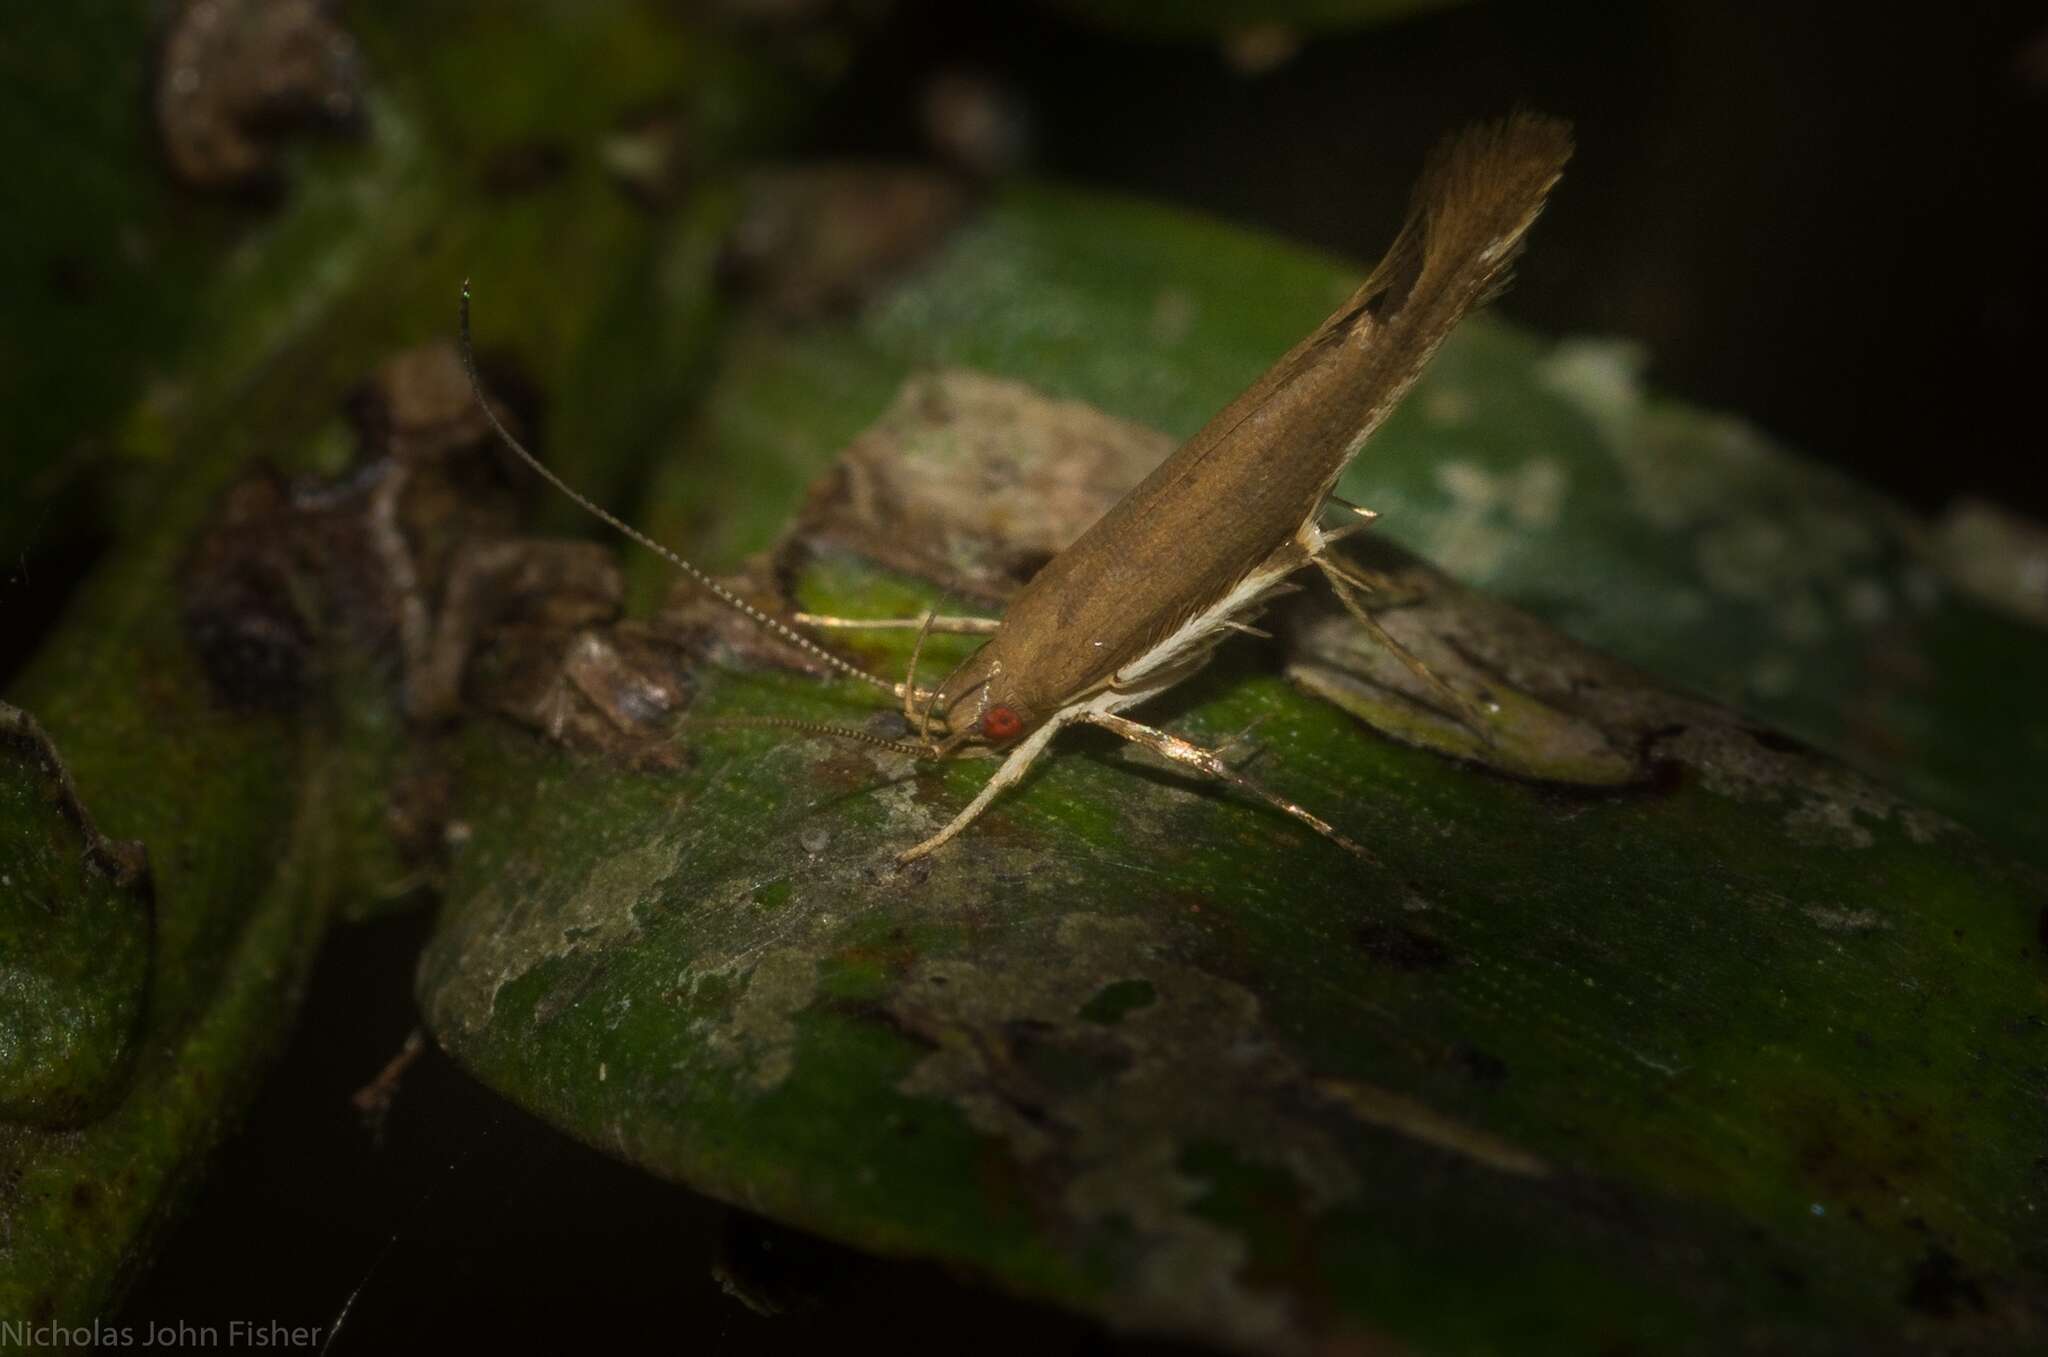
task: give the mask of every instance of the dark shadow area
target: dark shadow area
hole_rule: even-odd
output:
[[[1461,123],[1524,105],[1573,119],[1580,149],[1503,309],[1551,333],[1617,334],[1644,343],[1658,384],[1677,395],[1734,411],[1930,514],[1958,493],[1979,493],[2040,515],[2048,509],[2032,406],[2033,369],[2048,345],[2048,271],[2037,245],[2048,233],[2048,24],[2039,7],[2009,3],[1930,11],[1789,6],[1468,5],[1372,31],[1313,40],[1282,66],[1257,76],[1235,72],[1218,48],[1095,35],[1018,6],[909,4],[818,124],[819,152],[915,150],[917,95],[934,71],[975,71],[1013,90],[1031,115],[1038,172],[1126,194],[1173,201],[1369,262],[1392,236],[1412,177],[1431,144]]]
[[[430,920],[420,912],[338,931],[323,954],[295,1035],[242,1131],[220,1150],[206,1185],[112,1325],[129,1329],[136,1341],[212,1328],[224,1346],[249,1347],[242,1325],[318,1328],[326,1352],[353,1354],[459,1350],[568,1350],[638,1332],[665,1348],[746,1353],[819,1352],[859,1338],[915,1351],[953,1351],[971,1331],[976,1352],[1021,1356],[1183,1352],[1177,1345],[1121,1339],[1082,1319],[980,1290],[934,1265],[871,1258],[777,1226],[631,1168],[553,1131],[475,1083],[429,1043],[404,1078],[379,1135],[365,1125],[350,1099],[399,1049],[414,1021],[411,972]]]

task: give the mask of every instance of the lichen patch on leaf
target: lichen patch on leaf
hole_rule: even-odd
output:
[[[601,858],[580,882],[560,884],[540,897],[522,900],[515,908],[481,910],[467,916],[475,924],[436,944],[459,952],[460,965],[448,969],[436,993],[430,1016],[437,1027],[448,1023],[470,1032],[482,1029],[490,1020],[502,989],[547,962],[581,954],[599,956],[638,937],[642,926],[635,909],[658,886],[676,873],[682,862],[683,840],[673,836],[650,836]]]
[[[714,627],[677,737],[687,757],[655,773],[553,747],[499,721],[463,730],[465,848],[420,990],[443,1041],[481,1077],[595,1144],[788,1224],[879,1251],[928,1257],[1126,1326],[1258,1353],[1460,1348],[1550,1333],[1559,1349],[1743,1345],[1843,1353],[1986,1336],[2039,1299],[2021,1258],[2039,1201],[2038,883],[1811,749],[1560,639],[1531,617],[1450,587],[1378,539],[1461,491],[1516,541],[1503,573],[1543,557],[1593,561],[1559,605],[1672,638],[1734,596],[1699,573],[1696,534],[1753,514],[1760,473],[1728,514],[1693,516],[1711,484],[1665,485],[1680,538],[1626,496],[1656,458],[1599,443],[1587,414],[1534,376],[1542,346],[1481,324],[1438,359],[1451,394],[1420,422],[1451,451],[1391,422],[1360,468],[1397,472],[1385,500],[1361,482],[1346,493],[1388,513],[1353,561],[1380,574],[1375,612],[1488,714],[1477,738],[1313,590],[1145,711],[1372,846],[1373,870],[1260,804],[1130,759],[1098,732],[1074,732],[949,850],[898,873],[893,855],[958,809],[991,771],[714,722],[751,714],[903,733],[871,689],[814,678]],[[883,409],[858,451],[819,480],[802,520],[748,570],[746,596],[840,616],[912,616],[950,590],[994,607],[1032,564],[1016,541],[1055,551],[1090,479],[1117,479],[1097,437],[1108,417],[1041,394],[1086,391],[1106,409],[1167,423],[1216,406],[1285,343],[1293,316],[1255,332],[1216,232],[1177,250],[1066,222],[1059,194],[995,205],[882,306],[801,330],[755,332],[719,380],[706,457],[820,469]],[[1911,620],[1908,574],[1837,533],[1802,588],[1757,599],[1777,649]],[[531,922],[645,838],[683,845],[603,948]],[[1758,472],[1774,450],[1643,395],[1611,364],[1598,371],[1620,435],[1710,442],[1702,476]],[[912,643],[902,631],[834,642],[894,678]],[[464,950],[492,924],[532,929],[536,960]],[[1328,268],[1301,266],[1298,302],[1315,312],[1346,291]],[[1770,564],[1772,534],[1746,532],[1721,565]],[[1647,538],[1680,562],[1646,551],[1648,583],[1614,575]],[[1909,1286],[1933,1238],[1957,1264]],[[770,542],[750,480],[743,545]],[[456,984],[481,1027],[441,1019]],[[1021,447],[1068,467],[1037,485]]]
[[[810,947],[781,947],[755,955],[744,971],[744,988],[725,1023],[706,1021],[703,1035],[714,1051],[724,1050],[744,1064],[753,1088],[765,1092],[781,1084],[795,1068],[796,1015],[809,1005],[816,991],[818,956]],[[695,980],[718,972],[700,969],[692,974]]]
[[[1313,1109],[1311,1078],[1263,1023],[1258,999],[1242,986],[1172,959],[1166,933],[1134,918],[1076,912],[1006,937],[971,963],[954,956],[914,966],[887,1004],[891,1015],[934,1047],[897,1086],[907,1095],[946,1100],[1040,1175],[1076,1228],[1121,1222],[1139,1259],[1126,1301],[1134,1313],[1195,1329],[1213,1325],[1237,1346],[1252,1348],[1284,1338],[1292,1328],[1287,1302],[1246,1279],[1243,1240],[1193,1210],[1204,1189],[1182,1166],[1185,1145],[1215,1144],[1291,1178],[1312,1212],[1344,1200],[1355,1189],[1355,1171]],[[1159,997],[1110,1028],[1080,1016],[1091,997],[1113,982],[1142,977]],[[1192,1052],[1210,1053],[1201,1070],[1187,1065]]]

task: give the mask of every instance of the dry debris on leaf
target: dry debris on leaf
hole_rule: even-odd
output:
[[[1085,403],[1052,399],[1021,383],[970,371],[948,370],[912,376],[886,411],[844,451],[832,470],[813,488],[794,533],[805,541],[847,549],[894,570],[929,579],[977,600],[995,604],[1008,597],[1174,449],[1170,437],[1106,414]]]
[[[337,24],[327,0],[186,0],[174,13],[162,40],[154,98],[156,121],[173,173],[186,184],[211,190],[264,184],[274,169],[276,137],[292,127],[344,132],[356,127],[361,109],[359,54],[354,40]]]
[[[431,644],[431,605],[457,543],[506,533],[516,505],[485,448],[489,427],[469,402],[452,351],[438,344],[402,355],[383,366],[349,401],[363,459],[337,480],[288,479],[261,469],[233,486],[189,553],[182,573],[181,594],[186,631],[218,694],[240,706],[287,710],[303,699],[315,675],[319,639],[331,635],[372,656],[397,650],[408,674],[426,668]]]

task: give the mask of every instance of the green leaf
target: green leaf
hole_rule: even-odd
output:
[[[945,822],[989,776],[985,762],[926,769],[874,747],[714,724],[727,715],[861,724],[876,710],[870,689],[781,673],[728,646],[674,675],[695,696],[655,762],[567,752],[489,722],[462,735],[464,848],[420,979],[423,1009],[457,1059],[534,1112],[611,1153],[786,1222],[878,1251],[934,1257],[1130,1327],[1264,1352],[1400,1343],[1425,1351],[1842,1351],[1951,1344],[2020,1351],[2048,1296],[2040,874],[1825,756],[1695,696],[1784,642],[1767,600],[1726,591],[1673,607],[1671,577],[1719,568],[1696,537],[1805,512],[1852,524],[1862,545],[1814,570],[1921,569],[1898,511],[1803,465],[1732,421],[1646,399],[1656,439],[1587,397],[1587,349],[1471,322],[1354,470],[1348,492],[1385,513],[1383,532],[1655,671],[1655,680],[1382,548],[1372,563],[1420,582],[1424,597],[1385,618],[1500,689],[1496,749],[1461,748],[1324,612],[1288,612],[1278,647],[1232,643],[1208,670],[1140,713],[1201,744],[1249,739],[1252,775],[1371,848],[1367,864],[1260,804],[1187,782],[1094,734],[1076,734],[929,866],[895,871],[893,855]],[[1346,268],[1255,237],[1134,205],[1036,188],[999,199],[920,271],[852,319],[739,334],[643,517],[727,565],[772,544],[807,481],[885,414],[863,448],[913,427],[903,462],[990,491],[942,506],[953,534],[846,533],[844,480],[822,480],[777,560],[810,610],[876,616],[914,609],[973,572],[1039,505],[1008,480],[1073,401],[1183,438],[1350,290]],[[2028,765],[2008,738],[1993,792],[1919,760],[1977,736],[1981,715],[1945,704],[1948,665],[2039,640],[1934,584],[1886,616],[1925,650],[1937,680],[1887,697],[1922,725],[1915,745],[1762,687],[1742,695],[1866,766],[1927,792],[1986,835],[2016,837],[2000,798]],[[1802,641],[1793,695],[1882,687],[1885,654],[1844,626]],[[919,411],[958,378],[1028,387],[1017,421]],[[1676,533],[1643,499],[1675,479],[1714,511]],[[883,673],[902,673],[909,638],[853,647]]]
[[[115,1093],[134,1054],[133,1039],[144,1004],[149,974],[151,911],[145,856],[139,844],[120,845],[101,837],[71,785],[59,753],[32,719],[10,706],[0,706],[0,876],[0,1076],[0,1119],[62,1126],[89,1119]]]

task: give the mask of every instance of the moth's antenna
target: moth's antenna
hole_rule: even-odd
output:
[[[779,728],[863,743],[920,758],[930,757],[932,748],[923,743],[891,739],[852,728],[794,718],[767,716],[726,716],[689,719],[689,724],[702,727]]]
[[[470,326],[470,286],[467,279],[462,286],[460,309],[460,354],[474,398],[500,439],[524,462],[570,500],[633,541],[657,554],[730,608],[833,669],[897,695],[899,686],[831,653],[779,620],[747,603],[676,552],[623,521],[575,489],[538,459],[506,428],[485,397],[474,356]]]

